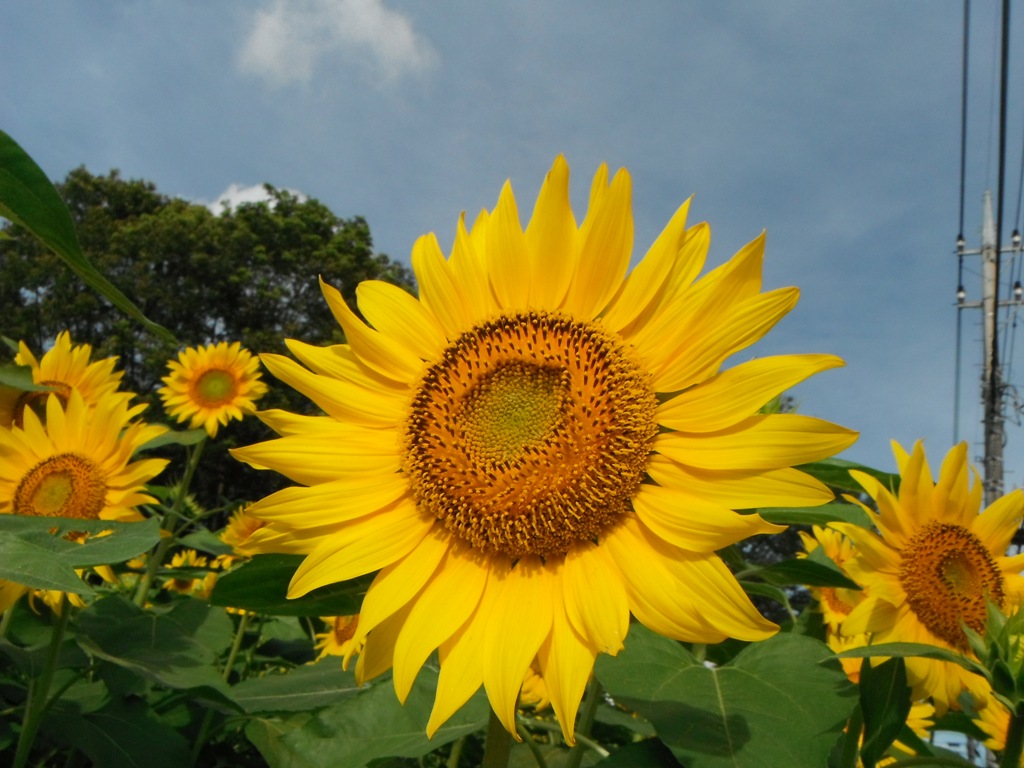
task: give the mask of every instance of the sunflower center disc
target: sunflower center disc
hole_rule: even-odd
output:
[[[961,628],[961,622],[979,632],[983,632],[986,621],[986,598],[1001,606],[1004,598],[1003,578],[990,553],[973,533],[959,525],[928,521],[901,553],[900,581],[906,593],[909,606],[921,622],[936,635],[954,647],[967,649],[966,638]]]
[[[230,402],[236,394],[236,384],[235,377],[228,371],[217,369],[212,369],[205,372],[194,382],[194,400],[208,407],[215,407]]]
[[[510,314],[477,326],[452,342],[419,383],[406,424],[405,467],[419,506],[443,521],[449,530],[487,553],[500,553],[516,558],[529,554],[545,556],[564,554],[575,541],[592,540],[630,508],[630,500],[642,481],[657,428],[654,417],[657,401],[648,377],[619,341],[595,325],[544,312]]]
[[[14,514],[48,517],[66,517],[84,519],[97,519],[104,506],[107,488],[104,478],[98,467],[87,458],[73,454],[61,454],[47,459],[37,465],[25,475],[15,490],[14,499]]]

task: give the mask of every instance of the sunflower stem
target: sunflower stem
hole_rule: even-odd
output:
[[[491,708],[489,719],[488,728],[483,759],[482,768],[507,768],[510,756],[512,743],[512,736]]]
[[[170,510],[164,518],[163,526],[169,535],[162,537],[155,550],[147,562],[145,572],[137,587],[133,602],[139,607],[144,607],[147,596],[157,573],[162,564],[167,552],[174,543],[178,520],[205,444],[205,437],[196,444],[194,449],[190,451],[184,476],[178,486],[174,502]]]
[[[1005,744],[999,765],[1003,768],[1010,766],[1017,768],[1021,765],[1021,757],[1024,750],[1024,715],[1021,711],[1021,704],[1016,709],[1011,715],[1010,722],[1007,729]]]
[[[50,643],[42,672],[38,679],[30,682],[23,721],[12,768],[23,768],[27,763],[42,717],[45,712],[50,689],[60,653],[61,647],[70,616],[70,602],[66,597],[62,600],[60,611],[51,632]]]
[[[231,672],[245,636],[248,626],[253,614],[246,612],[241,616],[234,640],[222,672],[222,679],[227,683],[230,679]],[[193,746],[192,755],[193,765],[198,758],[207,739],[208,734],[214,715],[214,709],[207,709]]]
[[[585,740],[589,740],[590,734],[596,714],[598,705],[603,697],[603,688],[595,677],[591,677],[577,728],[577,744],[573,747],[565,764],[566,768],[579,768],[586,750]]]
[[[538,745],[519,718],[517,716],[517,731],[520,737],[526,744],[530,750],[538,767],[539,768],[548,768],[547,763]]]

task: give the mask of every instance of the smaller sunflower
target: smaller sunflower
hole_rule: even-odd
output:
[[[170,564],[172,571],[180,569],[182,573],[174,573],[163,585],[165,589],[185,595],[208,598],[216,579],[216,574],[209,570],[210,564],[206,557],[198,554],[194,549],[185,549],[174,554]]]
[[[51,394],[46,402],[45,425],[33,409],[25,409],[23,426],[0,430],[0,514],[130,522],[143,519],[135,507],[157,501],[146,493],[144,484],[161,472],[168,462],[162,459],[132,460],[133,455],[145,443],[166,432],[166,427],[130,421],[135,410],[129,408],[126,400],[115,396],[104,398],[90,409],[77,389],[70,392],[65,405],[57,394]],[[0,613],[28,590],[24,587],[0,581]]]
[[[73,345],[69,333],[65,331],[57,335],[54,345],[38,360],[23,340],[19,345],[19,350],[14,359],[15,364],[30,367],[34,384],[51,387],[51,390],[26,392],[9,387],[0,387],[0,427],[23,426],[23,416],[26,409],[33,409],[41,417],[45,415],[45,402],[52,391],[66,404],[70,390],[79,390],[86,404],[92,405],[107,397],[120,397],[126,402],[133,398],[132,393],[117,393],[124,372],[114,370],[118,358],[110,357],[90,362],[92,351],[91,345]],[[132,415],[140,413],[144,406],[138,405]]]
[[[315,649],[320,651],[317,661],[327,656],[343,656],[343,668],[347,669],[353,656],[363,651],[365,639],[356,637],[360,614],[350,615],[327,617],[320,617],[327,625],[327,632],[315,634]]]
[[[933,479],[920,441],[910,454],[894,442],[894,451],[901,478],[898,494],[892,493],[875,478],[859,471],[850,472],[877,504],[877,513],[863,505],[879,530],[877,534],[853,524],[833,524],[853,541],[856,555],[844,564],[851,578],[864,588],[865,599],[851,611],[841,627],[844,635],[872,634],[872,643],[904,642],[927,643],[970,655],[963,624],[983,633],[987,616],[986,602],[993,601],[1006,612],[1019,604],[1024,588],[1024,578],[1020,577],[1024,555],[1006,556],[1007,549],[1024,513],[1024,492],[1017,490],[1002,497],[981,512],[982,486],[976,471],[968,464],[966,443],[953,447],[943,462],[937,483]],[[931,697],[939,714],[956,705],[960,694],[966,690],[979,702],[989,695],[983,678],[969,673],[955,664],[917,657],[906,659],[908,678],[917,698]]]
[[[211,437],[215,437],[220,426],[226,425],[231,419],[238,419],[255,412],[255,402],[267,392],[266,384],[260,380],[259,361],[238,343],[221,342],[215,345],[187,348],[180,353],[177,361],[168,361],[169,375],[161,380],[166,384],[159,391],[167,413],[181,422],[190,421],[189,428],[204,428]]]

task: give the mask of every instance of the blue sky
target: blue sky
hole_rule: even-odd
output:
[[[719,263],[766,228],[766,286],[800,285],[802,302],[752,353],[831,352],[846,358],[847,368],[822,374],[793,391],[801,410],[862,431],[861,439],[844,457],[891,469],[890,440],[924,439],[935,464],[952,443],[957,280],[954,243],[958,228],[962,3],[951,0],[778,0],[756,3],[585,0],[508,2],[368,0],[159,1],[9,0],[0,14],[0,124],[57,180],[76,166],[154,181],[161,192],[206,202],[267,181],[320,199],[340,216],[365,215],[379,250],[405,262],[415,237],[430,230],[449,245],[458,213],[493,206],[503,180],[511,178],[525,216],[554,155],[565,154],[573,171],[575,208],[581,217],[591,176],[600,162],[629,168],[634,180],[635,254],[639,257],[678,205],[693,193],[692,220],[708,220],[713,232],[711,263]],[[979,242],[982,192],[995,184],[994,104],[995,0],[974,0],[965,237],[971,247]],[[965,311],[960,436],[981,452],[978,398],[980,314]],[[1011,86],[1007,240],[1016,206],[1023,104],[1014,99],[1022,69],[1015,63]],[[1024,440],[1011,425],[1006,458],[1008,487],[1024,483]],[[968,293],[978,291],[969,271]]]

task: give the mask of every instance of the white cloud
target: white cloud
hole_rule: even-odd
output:
[[[241,71],[262,77],[275,86],[310,80],[321,57],[338,52],[354,54],[373,63],[381,75],[392,81],[406,73],[414,73],[429,69],[436,62],[436,54],[428,42],[419,36],[406,16],[386,7],[382,0],[273,0],[271,5],[256,12],[252,28],[237,57],[237,64]]]
[[[206,207],[216,214],[220,214],[223,210],[225,205],[233,211],[239,204],[269,201],[271,198],[263,185],[257,185],[243,186],[237,183],[233,183],[211,203],[206,204]],[[289,189],[285,190],[294,195],[301,201],[307,200],[307,196],[296,190]]]

